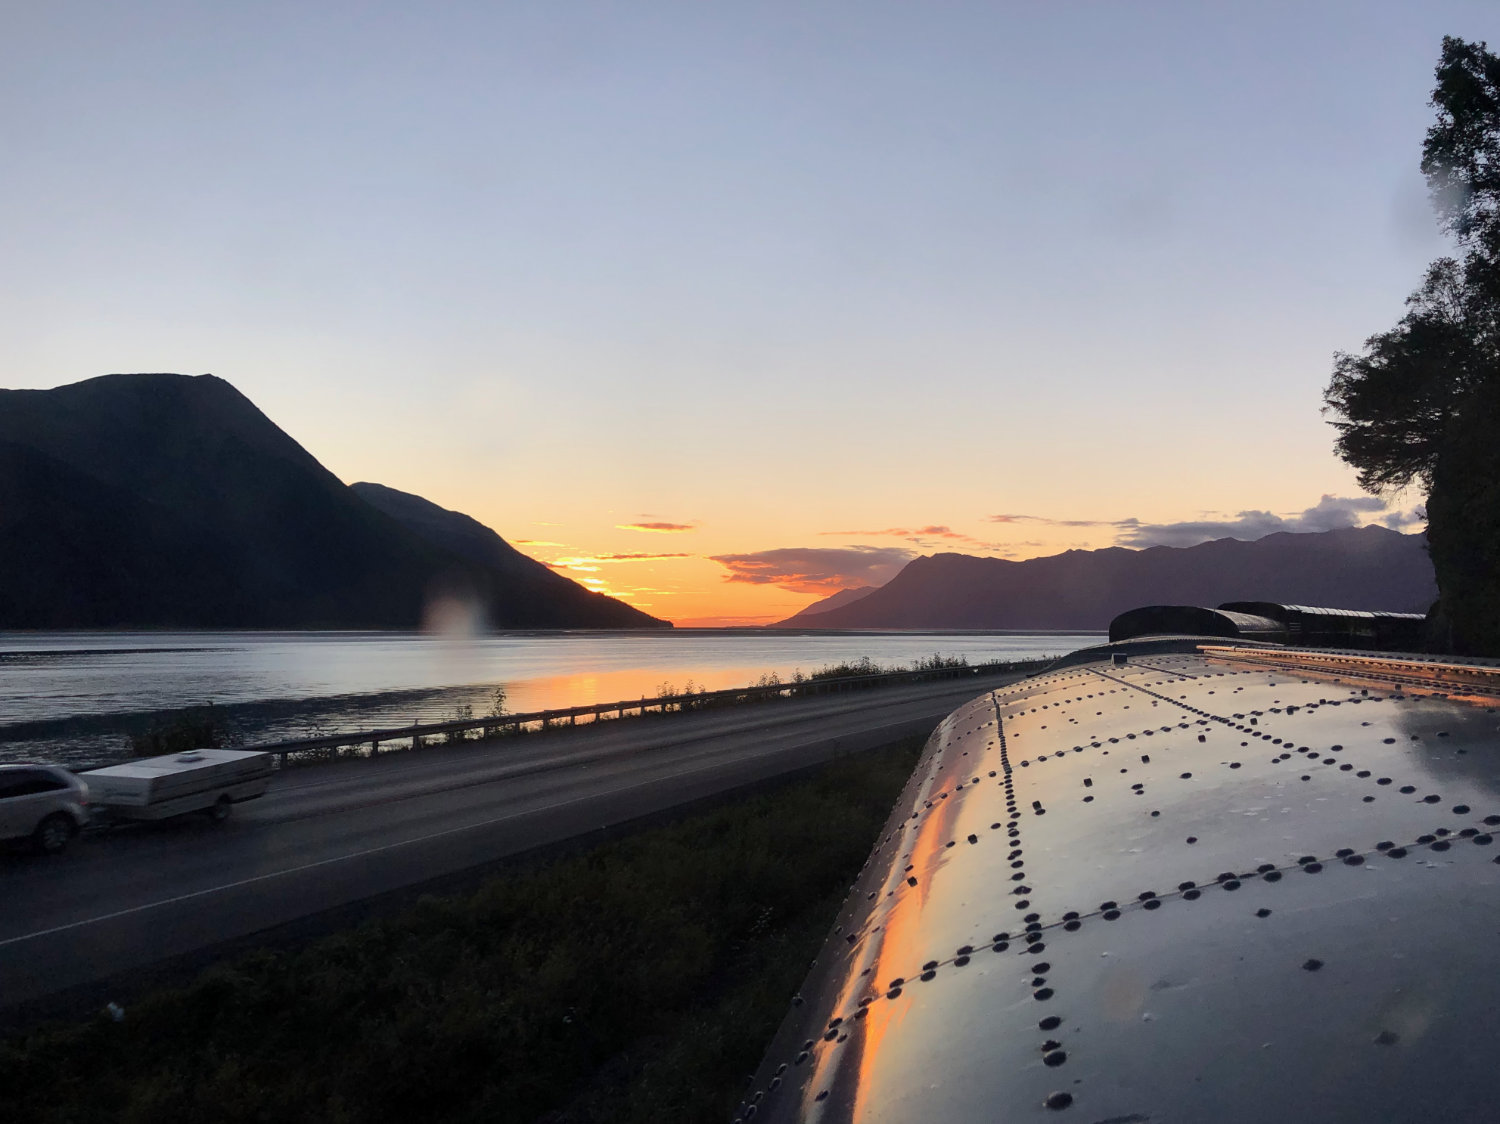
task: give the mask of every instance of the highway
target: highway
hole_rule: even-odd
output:
[[[287,769],[262,799],[238,806],[229,822],[215,825],[202,816],[87,834],[55,859],[10,852],[0,856],[0,1021],[23,1022],[66,996],[88,993],[91,985],[236,942],[392,891],[414,888],[524,852],[594,832],[861,749],[928,732],[955,708],[985,691],[1020,677],[1012,675],[934,682],[692,713],[610,722],[510,740],[441,747]]]

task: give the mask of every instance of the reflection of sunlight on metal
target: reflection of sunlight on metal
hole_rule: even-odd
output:
[[[1288,671],[1338,676],[1386,685],[1393,683],[1448,693],[1459,691],[1479,692],[1491,699],[1500,695],[1500,667],[1475,664],[1459,664],[1421,658],[1380,657],[1293,649],[1283,650],[1238,648],[1234,646],[1200,645],[1205,658],[1233,664],[1266,666]]]
[[[922,961],[926,916],[935,875],[944,864],[947,845],[962,797],[962,792],[934,801],[929,815],[921,820],[902,874],[916,883],[896,881],[897,893],[902,898],[901,907],[882,912],[884,923],[871,976],[876,991],[888,995],[895,979],[903,979],[902,988],[917,982],[900,976]],[[882,1057],[882,1046],[891,1032],[899,1029],[909,1008],[894,998],[869,1004],[852,1119],[861,1119],[872,1105],[888,1096],[882,1082],[910,1080],[891,1059]]]

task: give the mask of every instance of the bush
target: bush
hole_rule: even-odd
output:
[[[202,748],[221,748],[228,744],[231,738],[226,724],[210,703],[203,707],[183,710],[165,718],[155,720],[144,730],[129,735],[130,748],[135,757],[146,757],[179,753]]]

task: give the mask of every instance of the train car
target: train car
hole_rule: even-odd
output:
[[[1500,1011],[1500,668],[1241,645],[1225,640],[1068,665],[974,699],[938,726],[734,1120],[949,1124],[1074,1120],[1080,1124],[1470,1121],[1500,1120],[1500,1069],[1490,1056]]]
[[[1422,651],[1426,642],[1427,620],[1423,614],[1404,612],[1375,612],[1251,601],[1247,602],[1229,602],[1219,606],[1220,611],[1256,615],[1276,621],[1286,630],[1288,643],[1300,646],[1332,647],[1412,652]]]

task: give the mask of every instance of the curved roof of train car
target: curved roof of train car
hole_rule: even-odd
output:
[[[1241,637],[1284,640],[1286,636],[1285,625],[1269,617],[1244,612],[1185,605],[1152,605],[1132,609],[1118,615],[1110,622],[1108,634],[1112,642],[1142,636],[1189,634],[1229,638]]]
[[[1338,656],[1265,648],[1130,656],[1124,667],[1098,662],[1061,668],[977,698],[939,725],[735,1119],[838,1122],[1098,1121],[1345,1122],[1495,1119],[1500,1077],[1488,1047],[1500,1016],[1500,846],[1500,669]]]
[[[1384,620],[1422,622],[1426,620],[1426,615],[1419,613],[1355,610],[1253,601],[1237,601],[1222,603],[1218,609],[1253,614],[1285,622],[1293,616],[1329,617],[1368,620]]]

